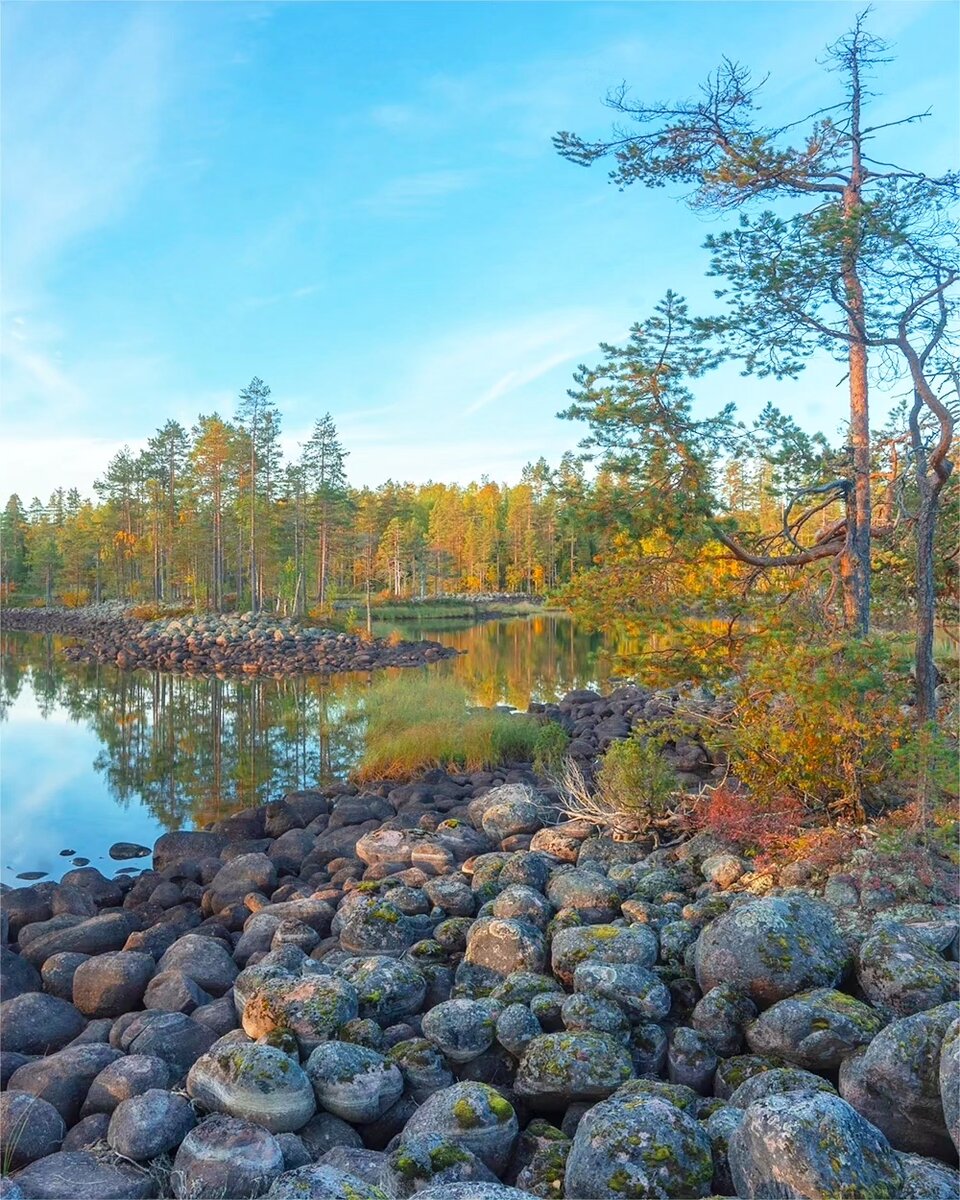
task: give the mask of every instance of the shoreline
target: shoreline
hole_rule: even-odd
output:
[[[127,609],[115,608],[105,611],[102,606],[95,609],[5,609],[0,617],[4,631],[54,634],[77,638],[77,644],[67,646],[63,653],[67,661],[109,664],[124,670],[144,669],[198,675],[264,675],[278,677],[422,666],[458,655],[460,651],[429,640],[413,641],[363,637],[334,630],[301,625],[298,621],[259,614],[202,614],[141,621],[129,616]]]

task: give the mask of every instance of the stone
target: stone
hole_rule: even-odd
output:
[[[96,955],[78,966],[73,977],[73,1002],[76,1008],[90,1018],[114,1017],[139,1008],[148,984],[157,966],[150,954],[122,950]]]
[[[57,1152],[34,1162],[19,1172],[16,1182],[23,1196],[35,1200],[63,1200],[68,1197],[72,1200],[141,1200],[155,1195],[155,1181],[148,1172],[121,1160],[106,1160],[100,1155],[81,1150]]]
[[[960,1014],[960,1004],[951,1003],[895,1021],[880,1032],[867,1047],[843,1060],[839,1075],[839,1093],[865,1118],[879,1128],[896,1149],[950,1160],[956,1150],[946,1126],[940,1095],[939,1066],[942,1044],[952,1023]]]
[[[956,998],[960,981],[960,964],[947,962],[938,951],[919,936],[900,924],[877,930],[862,943],[856,957],[857,980],[864,995],[875,1007],[890,1017],[903,1017],[926,1011]]]
[[[86,1023],[82,1014],[69,1002],[40,992],[26,992],[0,1003],[0,1042],[5,1050],[31,1055],[46,1054],[59,1050],[81,1033]]]
[[[433,1043],[423,1038],[409,1038],[396,1043],[386,1051],[386,1058],[398,1067],[403,1077],[405,1086],[417,1103],[422,1103],[435,1092],[453,1085],[454,1079],[445,1058]]]
[[[363,1179],[368,1183],[377,1184],[386,1162],[386,1158],[383,1152],[360,1148],[338,1146],[326,1152],[320,1160],[320,1165],[333,1167]]]
[[[728,1098],[729,1106],[744,1109],[757,1100],[770,1095],[779,1095],[794,1091],[822,1091],[835,1094],[836,1090],[830,1082],[822,1077],[799,1068],[777,1067],[760,1071],[752,1074],[735,1088]]]
[[[357,1131],[346,1122],[330,1113],[320,1112],[297,1133],[315,1161],[335,1147],[354,1149],[362,1148],[363,1142]]]
[[[32,964],[22,956],[3,946],[0,950],[0,1002],[6,1001],[25,993],[42,991],[43,983],[40,975]]]
[[[533,1038],[541,1035],[543,1030],[539,1022],[526,1005],[518,1003],[509,1005],[497,1016],[495,1032],[496,1040],[511,1054],[520,1059]]]
[[[573,985],[576,992],[593,994],[615,1001],[632,1020],[660,1022],[668,1016],[672,1002],[670,991],[658,976],[644,967],[628,963],[608,963],[589,960],[579,964],[574,970]]]
[[[757,1008],[741,988],[732,984],[720,984],[712,989],[698,1001],[693,1010],[690,1023],[713,1047],[717,1054],[726,1057],[738,1054],[744,1045],[746,1025],[757,1015]]]
[[[704,879],[715,884],[722,889],[728,888],[744,874],[746,867],[742,859],[732,854],[722,853],[708,856],[701,862],[701,871]]]
[[[29,1092],[7,1091],[0,1095],[0,1158],[4,1165],[4,1171],[15,1170],[58,1151],[66,1134],[66,1125],[61,1115],[53,1105]]]
[[[163,955],[157,965],[157,972],[179,970],[194,981],[203,991],[214,997],[221,996],[232,987],[239,972],[229,952],[220,944],[211,938],[195,934],[186,934],[178,939]]]
[[[572,1102],[601,1099],[608,1096],[635,1073],[630,1055],[622,1044],[607,1035],[577,1032],[545,1034],[531,1040],[521,1060],[515,1084],[517,1094],[538,1110],[551,1111],[564,1108]]]
[[[529,1193],[505,1185],[480,1182],[446,1183],[428,1187],[417,1193],[418,1200],[529,1200]]]
[[[185,862],[198,862],[204,859],[217,859],[226,844],[226,839],[223,834],[205,831],[188,831],[178,830],[161,835],[154,844],[153,855],[153,867],[159,872],[168,871]]]
[[[171,1083],[176,1084],[183,1079],[197,1058],[208,1050],[216,1038],[213,1032],[183,1014],[151,1012],[140,1016],[137,1022],[129,1026],[125,1036],[127,1053],[156,1056],[166,1062],[170,1069]]]
[[[111,1116],[106,1139],[111,1149],[124,1157],[138,1162],[147,1161],[177,1148],[196,1123],[192,1106],[183,1097],[162,1089],[149,1089],[143,1093],[120,1102]]]
[[[427,1187],[436,1184],[475,1181],[497,1183],[497,1177],[469,1150],[439,1134],[423,1133],[418,1135],[401,1136],[384,1164],[378,1183],[390,1200],[404,1200]]]
[[[359,1006],[359,1015],[385,1026],[420,1010],[426,997],[427,983],[422,972],[408,961],[373,955],[351,959],[337,968],[337,974],[349,982],[356,990]]]
[[[94,956],[121,950],[130,934],[137,928],[136,918],[127,912],[108,912],[50,932],[30,941],[23,949],[24,956],[39,969],[52,954],[68,952]]]
[[[88,1044],[69,1047],[49,1056],[34,1059],[17,1070],[9,1081],[9,1088],[39,1096],[54,1106],[69,1127],[78,1119],[87,1093],[95,1078],[107,1065],[121,1057],[119,1052],[104,1044]]]
[[[249,1043],[214,1049],[197,1059],[187,1075],[186,1088],[188,1094],[202,1110],[253,1121],[273,1133],[295,1132],[304,1126],[316,1112],[316,1103],[310,1081],[298,1062],[283,1051],[268,1045]]]
[[[575,969],[583,962],[626,964],[647,968],[653,966],[657,959],[658,945],[656,935],[646,926],[637,925],[626,928],[604,924],[564,929],[554,935],[551,948],[551,964],[554,975],[566,985],[573,986]]]
[[[504,788],[496,789],[485,797],[487,801],[481,820],[482,831],[495,842],[500,842],[514,834],[535,833],[544,823],[539,805],[534,794],[521,786],[510,785]]]
[[[419,936],[417,924],[387,899],[362,896],[351,906],[340,927],[339,936],[343,948],[354,953],[398,956],[417,941]]]
[[[950,1024],[944,1037],[941,1049],[938,1074],[940,1091],[945,1124],[957,1150],[960,1151],[960,1017]]]
[[[776,1055],[790,1063],[814,1071],[836,1070],[844,1058],[861,1046],[868,1044],[886,1023],[880,1013],[843,992],[822,988],[800,993],[776,1003],[747,1027],[746,1037],[752,1051],[759,1054]]]
[[[119,1103],[152,1089],[166,1089],[170,1082],[170,1069],[165,1061],[155,1056],[130,1054],[120,1058],[106,1065],[92,1081],[81,1110],[83,1116],[100,1113],[112,1114]]]
[[[177,1151],[170,1178],[173,1195],[179,1200],[221,1200],[224,1196],[244,1200],[263,1195],[284,1169],[282,1149],[273,1135],[254,1123],[227,1116],[213,1116],[207,1118],[187,1134]]]
[[[629,1041],[630,1031],[630,1024],[625,1013],[618,1003],[592,993],[579,992],[566,997],[562,1003],[560,1017],[565,1029],[570,1033],[585,1032],[607,1035],[625,1044]]]
[[[235,902],[241,901],[249,892],[261,892],[268,895],[277,887],[277,873],[275,863],[265,854],[256,852],[240,855],[224,865],[218,872],[210,884],[207,894],[212,912],[217,913]]]
[[[67,1151],[87,1150],[106,1140],[111,1114],[103,1112],[97,1112],[82,1118],[68,1133],[64,1139],[61,1149]]]
[[[704,928],[696,944],[695,965],[698,983],[704,993],[722,983],[732,983],[742,988],[757,1005],[765,1006],[814,987],[834,987],[839,981],[849,960],[849,953],[832,910],[799,894],[752,901],[730,910]]]
[[[710,1042],[695,1030],[687,1027],[679,1027],[674,1030],[669,1042],[668,1057],[668,1076],[671,1082],[689,1087],[701,1095],[709,1095],[712,1090],[713,1080],[718,1063],[717,1056]]]
[[[839,1196],[867,1196],[894,1200],[902,1196],[903,1170],[885,1136],[838,1096],[822,1092],[792,1092],[764,1097],[751,1105],[730,1137],[728,1151],[730,1170],[736,1193],[743,1200],[769,1200],[773,1197],[807,1197],[818,1200]]]
[[[256,990],[243,1008],[242,1027],[251,1038],[257,1039],[279,1027],[288,1029],[296,1036],[302,1055],[308,1055],[321,1043],[334,1037],[342,1025],[358,1016],[359,1004],[356,988],[345,980],[327,976],[307,976],[300,979],[285,977],[269,980]]]
[[[594,924],[608,922],[619,916],[622,897],[616,885],[597,871],[576,868],[557,872],[551,878],[546,889],[547,897],[557,910],[572,909],[585,924]]]
[[[110,858],[118,861],[122,861],[149,856],[151,852],[150,848],[136,843],[122,842],[113,843],[108,851]]]
[[[282,1174],[272,1184],[266,1195],[272,1200],[386,1200],[381,1189],[357,1176],[328,1165],[312,1164]]]
[[[903,1178],[901,1196],[906,1200],[955,1200],[960,1193],[960,1173],[955,1169],[935,1160],[912,1154],[898,1153],[897,1157],[903,1172]]]
[[[354,1044],[330,1040],[316,1047],[307,1061],[305,1070],[320,1107],[351,1123],[366,1124],[379,1120],[399,1098],[404,1088],[403,1077],[398,1067],[376,1051]]]
[[[588,1110],[578,1124],[566,1164],[564,1187],[568,1198],[589,1197],[599,1200],[616,1200],[625,1196],[652,1196],[678,1199],[708,1196],[714,1174],[710,1139],[705,1130],[689,1115],[661,1096],[637,1094],[611,1097]]]
[[[539,974],[546,967],[547,952],[546,939],[540,930],[525,920],[489,917],[474,921],[467,936],[467,951],[463,959],[474,966],[485,967],[502,978],[512,971],[528,971]]]
[[[462,1082],[432,1094],[409,1118],[404,1131],[404,1137],[422,1133],[439,1133],[456,1144],[469,1150],[498,1177],[506,1167],[518,1136],[519,1126],[513,1106],[491,1086],[476,1082]]]
[[[41,972],[43,990],[47,993],[72,1002],[73,998],[73,980],[78,967],[92,959],[90,955],[65,952],[50,956],[44,963]]]
[[[145,990],[142,1002],[144,1008],[152,1010],[168,1012],[178,1012],[188,1015],[210,1002],[211,998],[194,980],[179,970],[164,970],[153,976]]]
[[[434,1007],[424,1015],[422,1023],[423,1035],[437,1046],[447,1059],[454,1063],[464,1063],[476,1058],[487,1050],[494,1043],[497,1009],[482,1001],[462,1000],[450,1000]]]

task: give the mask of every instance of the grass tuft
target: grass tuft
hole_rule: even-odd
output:
[[[361,704],[367,724],[366,750],[353,776],[358,780],[409,778],[434,767],[472,771],[483,770],[509,762],[532,762],[546,749],[552,758],[557,754],[556,736],[550,728],[531,716],[468,708],[469,692],[454,680],[431,677],[412,678],[409,673],[400,678],[381,681],[363,695]]]

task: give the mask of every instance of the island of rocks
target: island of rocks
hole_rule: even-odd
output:
[[[3,890],[0,1024],[2,1197],[129,1198],[307,1197],[322,1200],[497,1200],[655,1197],[956,1198],[960,1123],[960,1024],[957,903],[947,886],[879,865],[868,845],[826,875],[805,862],[761,875],[737,845],[704,831],[672,847],[608,839],[587,821],[564,819],[552,790],[520,765],[472,775],[434,771],[415,781],[296,792],[202,830],[165,833],[155,843],[150,869],[109,879],[90,865],[68,871],[60,881]],[[558,706],[567,723],[592,739],[609,702],[581,691]]]
[[[135,620],[123,606],[106,605],[80,609],[4,609],[3,629],[66,635],[78,639],[63,652],[70,661],[107,663],[125,669],[144,668],[171,672],[228,675],[262,675],[327,674],[392,667],[418,666],[456,655],[458,651],[432,641],[400,641],[372,638],[306,625],[294,620],[253,613],[188,615],[147,621]]]

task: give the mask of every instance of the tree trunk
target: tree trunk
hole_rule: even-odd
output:
[[[934,560],[933,556],[938,496],[922,495],[916,529],[916,598],[917,604],[915,658],[916,686],[916,713],[919,724],[935,721],[936,716],[936,671],[933,654],[935,615]]]

